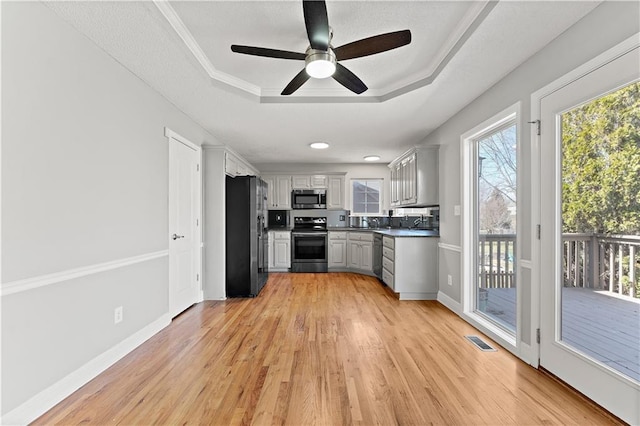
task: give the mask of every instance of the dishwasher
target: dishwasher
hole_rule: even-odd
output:
[[[383,236],[378,233],[374,233],[373,252],[373,271],[376,277],[380,280],[382,280],[382,240]]]

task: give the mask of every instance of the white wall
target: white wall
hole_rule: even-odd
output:
[[[110,349],[153,325],[161,326],[168,323],[168,142],[164,135],[165,126],[196,143],[217,143],[208,133],[64,21],[42,3],[2,3],[2,369],[2,413],[26,413],[23,403],[37,401],[37,396]],[[143,255],[154,255],[148,260],[93,274],[95,265],[118,260],[131,260]],[[124,306],[124,322],[113,325],[114,307]],[[88,268],[85,276],[73,278],[68,274],[79,268]],[[59,282],[41,286],[52,273],[58,273]],[[26,290],[22,284],[37,287]]]
[[[390,175],[390,171],[386,164],[353,164],[349,163],[339,164],[307,163],[255,163],[254,166],[262,173],[302,174],[308,174],[328,172],[346,172],[345,179],[345,209],[351,210],[351,179],[375,178],[384,179],[383,203],[384,215],[389,208],[390,204],[390,188],[389,183]]]
[[[532,247],[531,222],[531,211],[538,207],[531,204],[531,192],[530,131],[528,122],[530,118],[530,97],[532,93],[632,35],[640,30],[640,11],[638,2],[604,2],[589,14],[471,103],[426,138],[424,144],[440,145],[440,227],[441,243],[450,248],[440,248],[439,259],[439,289],[453,302],[461,303],[461,253],[454,248],[461,246],[461,216],[454,216],[454,205],[462,205],[461,192],[461,171],[460,136],[477,125],[517,102],[521,102],[521,116],[518,124],[522,129],[519,145],[524,149],[523,161],[517,166],[522,170],[523,190],[518,201],[518,221],[523,223],[521,259],[531,260]],[[523,296],[524,304],[529,305],[531,298],[530,273],[523,273],[520,278],[519,289]],[[530,310],[525,310],[527,315],[523,320],[523,330],[529,330],[530,320]],[[447,275],[452,275],[453,286],[447,285]],[[531,335],[523,335],[524,343],[530,343]]]

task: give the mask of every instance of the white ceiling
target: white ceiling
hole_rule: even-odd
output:
[[[283,1],[47,2],[49,6],[108,53],[204,127],[221,142],[229,146],[253,163],[360,163],[365,155],[376,154],[382,157],[381,162],[389,162],[407,149],[419,143],[432,131],[594,8],[600,2],[506,1],[497,3],[450,1],[327,1],[328,20],[334,31],[333,47],[385,32],[411,29],[411,45],[368,57],[344,61],[344,65],[364,81],[370,89],[361,95],[353,94],[331,79],[309,81],[293,95],[285,97],[278,94],[304,66],[304,61],[273,59],[232,53],[229,45],[240,44],[303,52],[308,45],[300,0]],[[315,141],[327,141],[332,147],[322,151],[311,150],[307,145]]]

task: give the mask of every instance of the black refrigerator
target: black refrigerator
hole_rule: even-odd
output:
[[[227,297],[256,297],[267,282],[268,276],[268,234],[266,218],[267,212],[267,184],[262,179],[252,176],[233,177],[226,176],[226,183],[226,293]]]

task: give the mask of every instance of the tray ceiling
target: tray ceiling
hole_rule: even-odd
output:
[[[296,163],[361,163],[365,155],[376,154],[382,157],[381,162],[389,162],[409,148],[419,143],[431,132],[597,6],[599,2],[508,1],[504,2],[370,1],[327,1],[329,21],[334,31],[334,46],[385,32],[410,29],[413,36],[410,45],[369,57],[348,60],[343,63],[370,87],[362,96],[353,94],[331,79],[310,81],[292,96],[279,96],[280,91],[303,66],[303,62],[256,57],[231,53],[230,44],[242,44],[303,52],[307,46],[301,1],[269,1],[45,2],[48,6],[124,66],[201,125],[219,141],[231,147],[254,164],[291,162]],[[322,151],[310,151],[308,144],[316,141],[327,141],[332,147]]]

